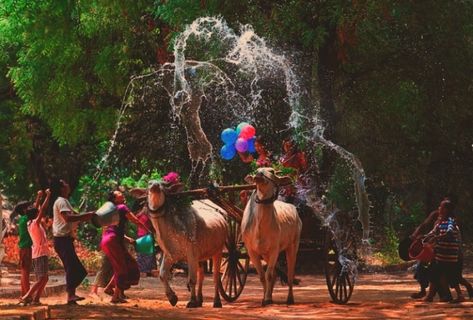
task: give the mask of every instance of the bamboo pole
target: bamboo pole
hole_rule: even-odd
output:
[[[203,188],[184,191],[172,193],[169,193],[169,195],[174,196],[186,196],[205,197],[214,192],[213,188],[209,187],[211,188]],[[219,186],[215,188],[216,193],[224,193],[238,191],[248,190],[252,190],[256,189],[256,185],[252,184],[248,184],[250,185],[243,185],[223,186]]]

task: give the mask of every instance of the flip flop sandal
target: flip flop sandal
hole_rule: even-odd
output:
[[[22,306],[26,306],[31,304],[32,302],[32,298],[24,299],[20,298],[18,303],[17,304],[17,305]]]
[[[112,290],[104,290],[104,293],[110,296],[112,296],[114,293],[114,291]]]
[[[84,297],[76,296],[72,299],[71,300],[77,301],[81,301],[86,299]]]
[[[69,300],[68,302],[67,300],[67,305],[78,305],[76,301],[77,300]]]

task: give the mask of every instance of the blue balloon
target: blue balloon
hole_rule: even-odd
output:
[[[245,126],[250,125],[246,122],[243,122],[238,125],[236,131],[238,137],[241,131]]]
[[[247,151],[251,153],[255,153],[256,152],[255,147],[255,142],[256,138],[254,137],[248,140],[248,147]]]
[[[237,132],[234,129],[228,128],[224,130],[223,130],[221,134],[221,139],[226,145],[230,145],[234,144],[238,137],[238,136]]]
[[[221,157],[225,160],[230,160],[235,156],[236,152],[236,150],[233,144],[229,145],[225,145],[221,148],[220,153]]]

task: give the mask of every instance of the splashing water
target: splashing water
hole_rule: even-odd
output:
[[[171,110],[170,127],[184,126],[186,132],[187,146],[192,164],[192,174],[198,174],[198,167],[203,168],[208,164],[214,165],[214,147],[218,142],[204,132],[203,123],[207,117],[218,115],[218,120],[212,118],[211,125],[221,130],[227,125],[245,121],[266,121],[273,113],[284,112],[287,116],[287,127],[299,133],[310,145],[321,144],[337,152],[349,165],[352,169],[358,212],[358,218],[363,228],[363,240],[367,240],[369,236],[369,202],[365,187],[365,174],[360,162],[355,156],[343,148],[324,138],[324,127],[320,118],[318,105],[303,106],[302,99],[305,93],[301,91],[299,82],[288,59],[269,47],[264,39],[258,36],[250,25],[240,26],[240,35],[236,34],[222,18],[204,17],[197,19],[184,30],[175,40],[174,51],[175,62],[166,64],[146,74],[133,77],[129,84],[120,110],[118,123],[108,151],[97,168],[96,179],[100,175],[114,146],[126,110],[140,103],[145,104],[152,95],[163,95]],[[300,192],[308,204],[321,219],[325,225],[330,227],[336,238],[340,238],[340,227],[334,224],[334,214],[316,194],[315,187]],[[267,102],[268,91],[274,86],[284,92],[283,107],[279,109]],[[356,263],[341,254],[339,258],[342,267],[356,270]],[[340,241],[335,241],[340,253],[344,244]]]

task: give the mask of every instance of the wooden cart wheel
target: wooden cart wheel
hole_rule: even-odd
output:
[[[228,302],[233,302],[239,297],[245,285],[247,277],[249,262],[249,257],[246,252],[246,249],[241,241],[240,226],[233,218],[228,218],[228,228],[229,230],[226,248],[223,253],[220,276],[220,280],[218,284],[219,291],[223,298]]]
[[[341,263],[339,257],[339,251],[336,246],[331,231],[327,229],[326,234],[325,248],[326,252],[325,270],[326,281],[329,292],[333,302],[339,304],[346,304],[351,297],[354,288],[355,280],[355,274],[349,270],[349,268]],[[342,256],[351,260],[356,258],[356,242],[354,237],[350,235],[352,232],[346,232],[347,236],[343,239],[339,239],[342,243],[343,251]]]

